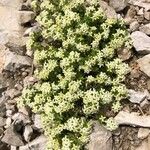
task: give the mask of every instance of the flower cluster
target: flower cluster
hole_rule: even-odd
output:
[[[122,21],[123,20],[108,19],[103,12],[99,4],[98,0],[44,0],[38,1],[34,0],[32,3],[34,7],[38,12],[37,21],[40,25],[41,31],[30,34],[30,40],[27,47],[35,51],[34,56],[34,61],[36,65],[35,76],[39,78],[40,82],[23,90],[22,98],[20,102],[24,105],[28,105],[33,111],[33,112],[41,114],[41,118],[44,126],[45,133],[49,139],[48,150],[81,150],[88,141],[89,134],[90,134],[92,125],[91,122],[95,116],[101,116],[100,111],[103,106],[111,106],[110,108],[116,112],[121,108],[120,100],[126,97],[127,93],[126,87],[123,83],[126,73],[128,73],[128,66],[119,59],[117,57],[117,49],[125,47],[129,49],[130,41],[129,36]],[[116,127],[112,119],[106,120],[105,122],[109,129]]]

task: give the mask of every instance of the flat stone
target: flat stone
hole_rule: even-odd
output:
[[[135,91],[131,89],[129,91],[128,89],[129,100],[130,102],[139,104],[143,101],[148,97],[149,97],[149,94],[147,90],[146,90],[143,92],[139,91]]]
[[[30,149],[35,150],[45,150],[46,148],[47,140],[45,136],[41,135],[42,136],[38,137],[31,142],[24,146],[22,146],[18,149],[21,150],[32,150]]]
[[[150,54],[147,55],[137,60],[139,66],[141,71],[145,73],[146,75],[150,77]]]
[[[28,67],[31,66],[32,62],[32,59],[26,56],[24,56],[18,55],[12,52],[8,51],[6,51],[5,55],[4,70],[10,71],[13,72],[17,70],[15,69],[17,69],[28,66]]]
[[[113,19],[111,18],[117,19],[117,14],[114,9],[115,8],[110,7],[106,2],[102,1],[100,1],[100,6],[105,13],[108,18]]]
[[[145,33],[138,31],[136,31],[132,33],[131,36],[131,37],[133,41],[133,45],[135,48],[135,49],[138,53],[149,54],[150,52],[150,37],[148,37]]]
[[[148,35],[150,35],[150,23],[145,25],[144,25],[139,28],[140,31]]]
[[[16,146],[20,146],[24,145],[21,135],[17,133],[14,129],[13,125],[11,126],[7,129],[6,130],[4,135],[1,141],[6,143],[10,145]]]
[[[150,129],[146,128],[140,128],[138,132],[138,137],[139,139],[143,139],[147,138],[150,133]]]
[[[132,113],[125,111],[120,111],[116,116],[114,119],[115,119],[115,120],[118,124],[119,125],[129,125],[135,127],[139,127],[150,128],[150,115],[145,116],[147,115],[140,116],[138,113],[132,112]]]
[[[87,146],[85,147],[89,150],[112,150],[112,135],[110,131],[109,131],[98,123],[99,122],[94,122],[93,132],[92,132],[90,136],[90,140]]]
[[[113,7],[116,11],[117,12],[121,11],[127,6],[128,0],[110,0],[109,3],[109,5]]]

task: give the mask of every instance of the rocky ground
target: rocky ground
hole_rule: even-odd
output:
[[[32,53],[26,50],[26,46],[25,46],[29,33],[36,28],[36,24],[34,22],[35,15],[30,8],[30,0],[1,0],[0,3],[0,150],[45,150],[46,137],[43,135],[43,131],[39,115],[31,113],[28,108],[23,108],[19,109],[16,104],[18,98],[21,94],[22,89],[29,84],[33,84],[38,81],[32,75],[34,67],[32,61]],[[106,0],[101,2],[101,5],[109,18],[123,18],[125,21],[132,38],[134,47],[129,51],[125,49],[123,50],[118,50],[118,56],[131,66],[131,72],[126,76],[126,84],[129,90],[129,99],[123,101],[123,109],[114,117],[120,126],[117,130],[112,133],[100,126],[96,121],[93,132],[90,137],[90,142],[87,149],[94,150],[150,150],[150,75],[150,0]]]

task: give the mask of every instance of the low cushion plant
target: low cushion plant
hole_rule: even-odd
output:
[[[23,91],[22,97],[19,103],[22,105],[29,106],[34,113],[40,114],[44,126],[45,134],[48,138],[48,150],[82,150],[89,139],[89,135],[92,130],[92,120],[101,120],[109,129],[113,129],[115,125],[112,118],[102,117],[102,111],[103,107],[107,106],[116,113],[121,108],[120,101],[127,96],[127,90],[123,82],[128,71],[128,66],[117,57],[117,49],[130,48],[130,41],[128,33],[122,20],[107,18],[100,6],[99,0],[42,0],[40,1],[33,1],[32,4],[33,8],[38,14],[36,19],[40,27],[40,31],[31,33],[27,48],[34,51],[34,61],[36,68],[34,75],[40,79],[40,81],[32,86],[27,87]]]

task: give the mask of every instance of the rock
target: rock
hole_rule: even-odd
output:
[[[2,95],[2,97],[0,97],[0,116],[2,117],[6,116],[6,108],[5,104],[7,100],[5,96],[6,95]]]
[[[141,127],[150,128],[150,115],[147,116],[143,115],[145,116],[140,116],[139,114],[134,112],[130,113],[125,111],[120,111],[116,116],[114,119],[115,119],[115,120],[118,124],[119,125],[124,125],[137,126]]]
[[[148,35],[150,35],[150,23],[145,25],[144,25],[139,28],[140,31]]]
[[[145,0],[129,0],[129,4],[130,4],[144,8],[146,12],[147,11],[150,10],[150,3],[149,2],[145,2]]]
[[[147,138],[150,132],[150,129],[146,128],[140,128],[138,132],[138,137],[139,139],[143,139]]]
[[[26,125],[28,126],[25,126],[24,133],[23,134],[25,141],[29,142],[33,133],[33,130],[31,126],[30,125]]]
[[[14,1],[10,0],[1,0],[0,3],[1,6],[6,7],[9,9],[10,8],[18,9],[19,10],[20,9],[23,2],[23,0],[12,0]]]
[[[142,7],[138,12],[137,14],[140,15],[144,15],[144,9]]]
[[[133,21],[130,25],[130,31],[133,31],[131,32],[138,30],[139,26],[140,26],[138,22],[139,21]]]
[[[29,36],[31,34],[29,33],[36,32],[40,31],[39,25],[36,26],[32,27],[31,27],[27,29],[24,33],[24,36]]]
[[[136,31],[132,33],[131,36],[131,37],[133,41],[133,45],[135,48],[135,49],[138,53],[142,53],[146,54],[150,53],[150,37],[148,37],[145,33],[138,31]]]
[[[18,90],[14,89],[10,89],[5,92],[6,96],[10,97],[12,99],[21,95],[21,92]]]
[[[15,32],[13,31],[14,32],[10,31],[2,31],[4,32],[0,32],[0,45],[2,45],[6,46],[5,48],[6,50],[6,47],[9,48],[10,51],[16,52],[16,53],[21,55],[25,54],[26,50],[26,43],[27,39],[26,37],[22,37],[21,33],[16,31]]]
[[[0,96],[2,93],[2,91],[3,93],[5,89],[6,91],[7,86],[6,82],[5,82],[2,74],[0,74]]]
[[[41,130],[43,128],[40,115],[36,114],[34,116],[33,122],[34,120],[34,127],[39,130]]]
[[[0,23],[1,21],[0,26],[0,30],[16,31],[20,31],[24,28],[22,27],[21,27],[18,21],[18,11],[12,8],[9,8],[9,9],[6,7],[0,6]]]
[[[22,113],[18,112],[19,113],[15,113],[12,117],[12,118],[15,122],[16,120],[21,121],[24,123],[22,124],[27,124],[31,123],[31,121],[29,117],[29,116],[26,115]]]
[[[117,15],[114,9],[111,7],[105,2],[104,1],[100,1],[100,6],[105,13],[108,18],[112,19],[113,18],[117,19]]]
[[[123,60],[123,61],[128,60],[131,56],[131,50],[127,49],[119,49],[117,52],[119,58]]]
[[[10,150],[9,145],[7,145],[7,144],[0,141],[0,150]]]
[[[11,110],[7,110],[6,112],[6,116],[9,117],[11,117],[13,113],[13,111]]]
[[[127,25],[129,25],[134,21],[136,20],[134,18],[137,13],[136,8],[132,6],[131,5],[129,9],[128,9],[124,19]]]
[[[4,56],[5,56],[6,47],[5,46],[0,45],[0,58],[2,58],[0,59],[0,90],[3,82],[4,83],[2,79],[3,79],[3,75],[2,76],[3,66],[4,66]],[[1,37],[0,37],[1,38]],[[0,40],[1,40],[1,39]],[[0,41],[1,42],[1,41]]]
[[[93,131],[90,136],[90,139],[88,145],[87,144],[86,149],[93,150],[112,150],[112,135],[110,131],[106,130],[107,129],[102,126],[99,126],[101,125],[97,122],[94,122],[94,126]]]
[[[109,3],[109,5],[113,7],[116,11],[117,12],[122,11],[127,5],[128,0],[110,0]]]
[[[136,91],[135,91],[131,89],[129,91],[128,89],[129,100],[130,102],[139,104],[147,98],[149,98],[149,94],[147,90],[145,90],[144,92]]]
[[[10,126],[12,122],[11,118],[9,116],[6,120],[6,124],[5,128],[11,127]]]
[[[18,149],[21,150],[32,150],[30,149],[35,150],[45,150],[46,148],[47,140],[45,136],[41,135],[41,136],[35,139],[31,142],[24,146],[22,146]]]
[[[17,133],[21,133],[22,135],[22,131],[23,129],[25,124],[24,123],[22,120],[16,120],[13,122],[14,128],[14,129]]]
[[[9,150],[17,150],[17,147],[15,146],[11,146],[11,149]]]
[[[31,66],[32,62],[32,59],[26,56],[21,56],[9,51],[7,51],[5,55],[5,57],[4,70],[10,71],[12,72],[17,71],[15,70],[26,66]]]
[[[2,46],[6,44],[8,41],[8,33],[3,31],[1,31],[0,34],[0,41],[1,49],[4,49],[5,51],[6,47],[1,48],[3,47]]]
[[[20,146],[24,145],[21,135],[17,133],[14,129],[13,125],[11,126],[7,129],[6,130],[4,135],[1,141],[6,143],[10,145],[16,146]]]
[[[29,76],[25,77],[25,78],[23,82],[24,83],[24,87],[27,87],[34,84],[34,83],[38,82],[38,79],[34,77],[30,76]]]
[[[144,15],[145,19],[150,20],[150,12],[145,12]]]
[[[2,127],[6,125],[6,119],[2,117],[0,117],[0,127]]]
[[[139,66],[141,71],[145,73],[146,75],[150,77],[150,54],[147,55],[137,60]],[[143,42],[143,44],[144,44],[144,43]]]
[[[30,116],[30,112],[29,108],[25,107],[22,107],[18,109],[18,113],[19,112],[27,116]]]
[[[143,140],[141,144],[141,145],[134,149],[137,150],[149,150],[150,144],[147,142],[149,141]]]
[[[21,11],[17,12],[19,13],[19,22],[20,24],[24,24],[29,22],[33,20],[35,16],[35,13],[32,11]]]
[[[0,137],[2,137],[2,136],[4,132],[4,131],[3,127],[0,127]]]

